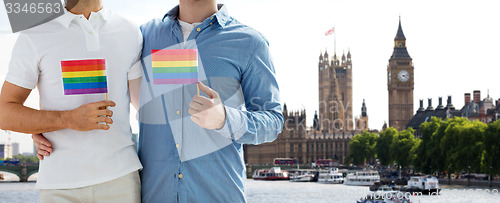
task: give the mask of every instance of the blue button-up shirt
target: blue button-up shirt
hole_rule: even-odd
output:
[[[219,11],[205,20],[192,31],[184,45],[182,32],[177,19],[178,6],[168,12],[163,19],[152,20],[141,27],[144,38],[144,44],[142,56],[145,78],[142,83],[139,115],[140,119],[140,139],[138,153],[143,165],[141,173],[143,202],[246,202],[245,195],[246,170],[244,161],[242,144],[258,144],[275,140],[283,128],[283,119],[279,95],[279,90],[272,61],[270,55],[267,41],[260,33],[228,16],[225,6],[220,6]],[[197,93],[196,84],[188,85],[155,85],[153,81],[151,49],[198,49],[199,80],[219,93],[226,111],[226,122],[223,128],[218,130],[208,130],[200,127],[191,120],[188,112],[189,104]]]

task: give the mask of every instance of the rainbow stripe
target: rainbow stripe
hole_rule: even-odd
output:
[[[195,84],[199,82],[198,69],[197,49],[165,49],[161,50],[151,50],[152,56],[153,84],[157,85],[160,84]]]
[[[105,59],[90,59],[86,60],[71,60],[61,61],[62,75],[64,90],[64,95],[94,94],[99,93],[108,93],[107,86],[106,68]]]

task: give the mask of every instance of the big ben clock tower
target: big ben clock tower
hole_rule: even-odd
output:
[[[412,63],[412,59],[408,53],[406,46],[406,40],[401,25],[401,19],[400,19],[397,33],[395,39],[394,50],[389,62],[387,69],[388,75],[388,80],[389,110],[389,126],[397,129],[398,130],[404,130],[413,116],[413,101],[414,79],[414,68]]]

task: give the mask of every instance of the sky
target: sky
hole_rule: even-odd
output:
[[[460,109],[464,104],[464,93],[471,93],[475,90],[480,90],[482,98],[486,97],[489,89],[490,96],[496,100],[500,98],[500,89],[496,86],[500,73],[500,66],[497,59],[500,54],[500,14],[497,2],[481,0],[476,1],[452,0],[433,1],[425,0],[418,1],[400,0],[377,1],[365,0],[360,1],[336,0],[254,0],[250,1],[232,0],[218,0],[226,5],[231,16],[262,33],[269,41],[281,94],[282,102],[286,103],[289,110],[307,110],[307,125],[311,126],[314,113],[318,108],[318,60],[320,54],[326,50],[331,56],[334,51],[333,35],[325,37],[324,33],[335,26],[336,52],[340,56],[350,50],[353,64],[353,116],[360,116],[362,100],[366,100],[370,128],[379,130],[388,119],[387,65],[394,47],[394,42],[400,15],[408,51],[413,60],[415,70],[414,111],[419,107],[419,99],[424,99],[427,108],[427,98],[432,98],[436,108],[440,95],[445,103],[448,95],[452,95],[454,106]],[[154,18],[160,18],[179,2],[172,0],[143,0],[139,1],[103,0],[106,7],[138,24],[142,24]],[[7,72],[12,48],[17,36],[11,33],[4,7],[0,5],[0,81]],[[30,136],[11,134],[11,141],[21,142],[21,151],[32,151]],[[38,107],[38,95],[31,95],[26,104],[33,107]],[[6,142],[8,135],[1,130],[0,135],[0,143]],[[138,131],[135,119],[132,117],[133,132]]]

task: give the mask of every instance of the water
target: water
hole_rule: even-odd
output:
[[[323,184],[308,182],[268,181],[256,181],[249,179],[247,182],[247,200],[251,203],[261,203],[306,202],[312,202],[316,203],[329,202],[343,202],[352,203],[361,198],[364,194],[369,193],[368,187],[348,186],[337,184]],[[457,203],[500,203],[500,195],[498,192],[484,191],[489,188],[453,187],[449,187],[443,186],[442,195],[434,197],[425,196],[421,197],[410,197],[412,203],[446,203],[450,202]],[[39,202],[39,191],[34,188],[35,182],[22,183],[16,182],[0,182],[0,203],[22,203]]]

